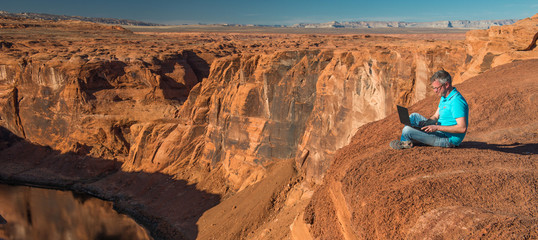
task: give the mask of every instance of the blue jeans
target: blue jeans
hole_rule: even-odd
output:
[[[420,142],[431,146],[444,147],[455,147],[455,145],[451,143],[446,135],[441,132],[437,131],[438,132],[427,133],[411,127],[405,126],[402,131],[401,141],[407,141]],[[413,126],[419,126],[419,122],[428,119],[417,113],[412,113],[410,116],[410,121]]]

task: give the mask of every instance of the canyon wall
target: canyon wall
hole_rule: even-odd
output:
[[[527,49],[532,42],[534,35],[538,33],[538,13],[532,17],[523,19],[511,25],[503,26],[502,27],[496,26],[486,30],[476,30],[467,32],[465,41],[466,45],[466,50],[467,56],[465,62],[458,71],[461,76],[460,80],[468,79],[486,71],[491,68],[515,61],[520,60],[533,59],[537,57],[534,51],[534,47]]]
[[[83,46],[76,42],[62,39],[51,40],[42,35],[37,35],[35,40],[5,39],[12,45],[2,48],[3,57],[0,72],[2,111],[2,125],[27,140],[59,150],[124,162],[123,169],[127,171],[163,172],[194,183],[213,191],[240,190],[264,178],[266,166],[279,159],[297,158],[297,163],[306,173],[309,179],[320,181],[335,151],[347,144],[360,125],[382,118],[393,111],[395,104],[408,105],[426,97],[429,76],[435,71],[442,68],[454,73],[464,58],[463,44],[456,42],[411,41],[384,37],[360,36],[278,36],[264,43],[273,45],[280,41],[286,48],[260,52],[255,44],[239,45],[247,40],[231,40],[229,45],[205,45],[194,50],[171,49],[172,44],[147,52],[142,49],[114,49],[118,42],[106,46],[98,36],[85,36],[94,48]],[[107,28],[102,35],[114,35]],[[120,41],[130,33],[121,32]],[[137,42],[142,45],[149,40],[143,39]],[[228,56],[220,57],[217,50]]]
[[[203,159],[210,160],[211,164],[222,168],[233,186],[240,189],[260,179],[263,174],[263,166],[276,159],[297,158],[297,165],[303,168],[309,179],[320,180],[329,165],[329,161],[334,151],[347,144],[360,125],[383,117],[392,112],[395,103],[407,105],[426,96],[429,75],[437,69],[456,70],[456,62],[464,57],[457,49],[426,44],[415,50],[410,46],[368,46],[355,50],[305,50],[283,51],[268,55],[245,55],[220,59],[214,62],[208,79],[200,83],[200,95],[190,93],[195,107],[186,104],[184,111],[192,112],[207,108],[207,131],[204,149],[199,150]],[[198,115],[190,119],[200,119]]]
[[[196,236],[197,219],[207,208],[198,211],[188,224],[181,223],[183,217],[162,209],[167,207],[134,190],[122,176],[126,173],[156,173],[172,178],[163,181],[179,180],[181,184],[203,192],[191,206],[204,205],[205,193],[216,194],[225,201],[234,194],[264,180],[273,163],[291,159],[302,177],[306,177],[307,183],[321,183],[339,149],[349,144],[362,125],[383,118],[395,112],[394,104],[411,105],[429,96],[429,78],[433,72],[443,68],[453,74],[455,82],[461,82],[500,64],[536,57],[535,51],[517,51],[527,47],[537,29],[536,16],[502,28],[469,32],[466,41],[438,41],[366,35],[223,34],[213,33],[156,33],[134,34],[122,28],[75,22],[34,21],[6,18],[1,19],[0,58],[0,126],[37,146],[53,149],[67,158],[77,155],[77,159],[113,160],[111,164],[121,163],[121,171],[107,178],[93,172],[91,180],[99,182],[89,188],[93,193],[104,195],[110,199],[128,196],[124,208],[132,207],[141,216],[150,215],[182,231],[188,236]],[[273,196],[268,193],[267,206],[275,205]],[[0,142],[0,151],[9,148],[11,143]],[[211,228],[219,219],[207,220],[207,229]],[[278,186],[295,187],[280,179]],[[167,189],[169,182],[162,182],[159,189]],[[150,183],[141,190],[152,193]],[[390,126],[394,130],[400,124],[393,120]],[[154,209],[165,217],[151,215]],[[165,196],[177,200],[175,192]],[[236,205],[223,203],[233,210]],[[238,226],[239,236],[245,230]],[[301,190],[289,189],[290,194]],[[35,173],[32,180],[40,178]]]
[[[56,190],[49,190],[19,186],[10,186],[1,184],[0,189],[0,202],[3,207],[2,215],[10,221],[0,227],[0,236],[4,239],[79,239],[83,240],[98,239],[122,239],[127,240],[138,239],[142,240],[149,239],[148,233],[133,220],[124,215],[118,214],[112,210],[112,203],[82,195]]]
[[[340,149],[336,154],[332,165],[327,172],[323,184],[319,185],[304,212],[293,225],[306,225],[307,230],[296,229],[314,239],[465,239],[469,238],[492,239],[533,239],[538,237],[538,219],[535,214],[538,208],[536,191],[538,150],[536,142],[538,135],[538,125],[536,120],[538,89],[538,59],[517,61],[494,68],[457,86],[469,104],[469,125],[466,139],[457,148],[439,148],[419,145],[411,149],[396,151],[388,147],[389,142],[400,137],[401,127],[389,124],[398,120],[397,113],[384,119],[364,125],[353,138],[350,144]],[[437,96],[430,96],[414,105],[411,110],[419,112],[435,111]]]
[[[538,53],[535,42],[538,31],[538,15],[509,26],[469,32],[465,41],[468,55],[459,72],[465,81],[456,86],[469,103],[470,112],[466,138],[458,148],[449,149],[420,146],[403,151],[389,150],[388,143],[400,137],[401,127],[389,124],[397,121],[397,113],[361,127],[350,143],[337,152],[331,167],[327,171],[323,183],[319,185],[300,219],[293,222],[299,234],[304,234],[313,239],[422,239],[464,238],[501,239],[511,238],[532,239],[537,237],[537,219],[534,213],[538,207],[535,193],[538,174],[536,170],[538,125],[536,120],[538,88]],[[430,96],[414,105],[410,110],[420,112],[430,112],[435,110],[436,97]]]
[[[47,24],[33,23],[41,29],[49,28],[65,32],[57,37],[26,28],[31,34],[19,33],[3,39],[0,69],[1,124],[16,134],[33,142],[60,150],[121,161],[125,171],[160,171],[220,192],[227,188],[237,191],[263,178],[266,166],[278,159],[296,158],[296,163],[309,179],[320,182],[335,151],[348,144],[358,127],[393,112],[395,104],[409,105],[427,96],[428,78],[435,70],[444,69],[454,74],[454,82],[460,82],[489,68],[515,59],[532,58],[532,53],[515,51],[530,41],[530,37],[508,37],[516,33],[520,36],[533,34],[533,17],[509,26],[469,32],[465,44],[459,41],[410,40],[366,35],[333,36],[305,35],[276,35],[257,37],[246,35],[224,36],[220,34],[176,36],[159,35],[155,36],[135,35],[124,30],[85,23]],[[93,33],[84,32],[79,24],[85,24],[94,29]],[[69,34],[79,36],[76,42],[67,38]]]

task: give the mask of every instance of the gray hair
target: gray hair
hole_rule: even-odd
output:
[[[449,83],[449,85],[452,85],[452,78],[450,74],[444,70],[440,70],[433,74],[434,75],[430,78],[430,82],[432,83],[437,80],[441,84]]]

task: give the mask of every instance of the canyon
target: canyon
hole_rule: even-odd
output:
[[[13,240],[20,239],[116,239],[139,239],[143,240],[150,239],[144,229],[126,216],[115,213],[112,209],[112,203],[96,199],[85,195],[75,194],[71,192],[28,187],[24,186],[10,186],[2,184],[0,188],[0,203],[2,207],[2,213],[10,216],[10,224],[4,227],[0,225],[0,238]],[[32,229],[32,231],[21,231],[21,229]],[[0,224],[8,223],[0,220]]]
[[[37,185],[85,192],[114,202],[115,208],[132,216],[148,228],[155,239],[297,239],[421,238],[435,235],[424,227],[446,215],[466,221],[466,217],[486,218],[491,223],[500,216],[489,208],[468,207],[464,204],[446,203],[443,208],[415,209],[414,215],[394,215],[405,207],[382,202],[391,191],[375,189],[383,180],[411,173],[421,176],[420,160],[432,162],[448,150],[418,148],[408,153],[389,152],[387,143],[399,133],[394,119],[395,105],[414,106],[418,110],[431,112],[434,101],[429,90],[429,77],[435,70],[444,69],[453,74],[454,82],[462,84],[481,117],[472,120],[469,140],[491,144],[522,144],[524,149],[517,166],[506,167],[532,169],[509,184],[521,184],[513,192],[532,196],[507,207],[517,216],[524,216],[521,224],[513,228],[500,228],[495,234],[513,229],[536,233],[536,218],[529,214],[536,210],[536,147],[536,83],[536,48],[525,50],[538,30],[538,14],[510,25],[466,32],[465,40],[455,40],[443,33],[415,36],[372,34],[290,34],[264,33],[154,32],[134,33],[122,27],[75,21],[48,21],[5,17],[0,19],[0,176],[2,182]],[[507,94],[527,105],[516,109],[503,105],[519,118],[525,128],[502,132],[505,122],[493,122],[495,129],[488,129],[488,116],[496,110],[481,107],[485,98],[494,99],[486,81],[492,77],[498,86],[503,83],[499,76],[513,79]],[[468,155],[485,157],[492,151],[479,144],[478,149],[458,149],[453,161]],[[360,214],[362,205],[384,209],[382,214]],[[370,192],[382,205],[372,205],[353,196],[367,196]],[[399,202],[419,203],[425,199],[399,195]],[[502,70],[505,64],[512,64],[524,74]],[[512,154],[493,157],[497,161],[513,160]],[[445,167],[449,172],[461,168],[460,162]],[[499,177],[494,174],[469,177],[470,181],[482,177]],[[405,179],[386,188],[409,184]],[[375,218],[383,224],[362,224]],[[504,178],[520,174],[515,170]],[[482,222],[472,222],[477,230]],[[489,162],[485,160],[476,162],[486,166]],[[509,133],[514,139],[500,137]]]

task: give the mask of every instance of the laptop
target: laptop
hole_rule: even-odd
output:
[[[399,113],[399,118],[401,123],[407,126],[409,126],[418,130],[421,130],[421,127],[416,126],[412,126],[410,120],[409,116],[408,109],[402,106],[397,105],[398,115]]]

